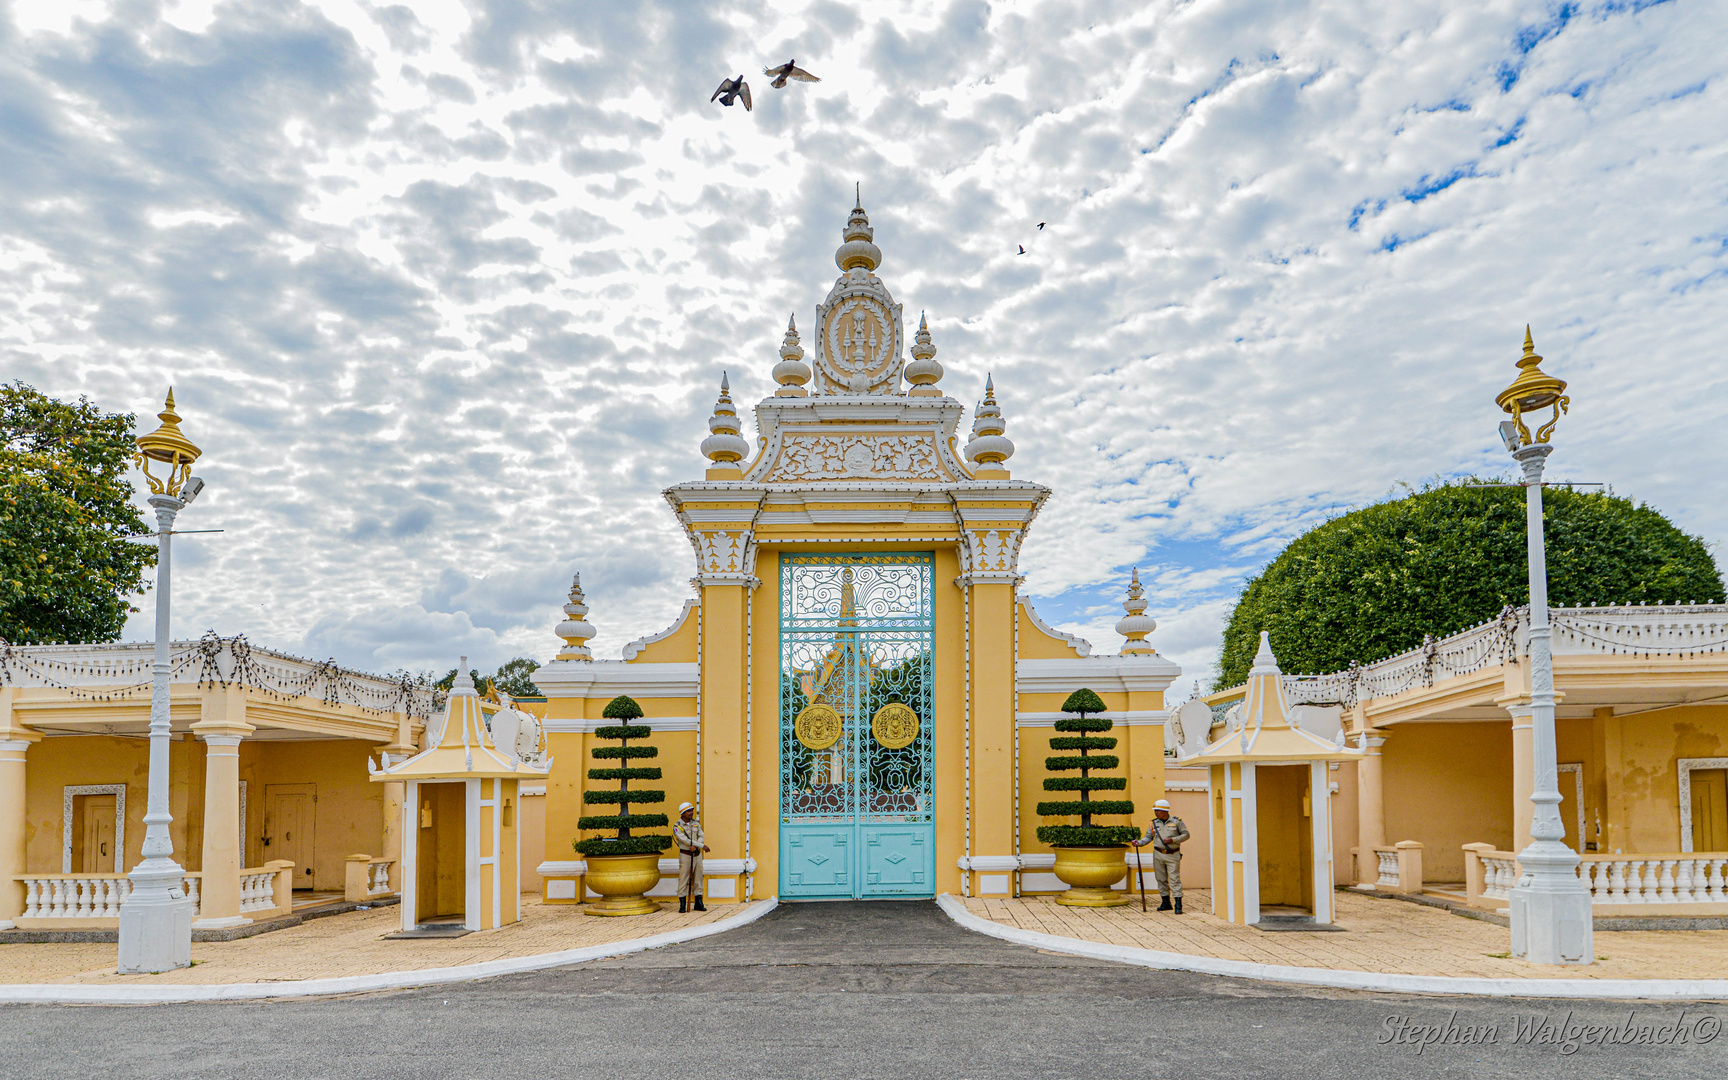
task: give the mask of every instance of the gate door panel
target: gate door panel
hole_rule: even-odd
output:
[[[780,727],[781,895],[789,897],[857,898],[933,896],[933,557],[925,554],[875,556],[783,555],[781,560],[780,665]]]

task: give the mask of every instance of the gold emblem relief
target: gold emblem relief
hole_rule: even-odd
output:
[[[873,296],[851,296],[839,301],[827,312],[823,330],[822,373],[831,385],[830,392],[864,394],[897,373],[897,342],[893,317],[884,304]]]
[[[872,722],[872,734],[885,749],[896,750],[910,745],[919,737],[920,725],[916,713],[907,705],[897,702],[891,702],[877,711]]]
[[[842,730],[842,719],[834,708],[824,703],[815,703],[804,708],[795,718],[794,731],[799,741],[810,750],[817,751],[826,750],[839,740]]]

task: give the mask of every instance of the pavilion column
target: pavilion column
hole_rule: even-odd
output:
[[[203,705],[203,718],[192,726],[192,731],[206,744],[206,757],[199,917],[193,925],[203,928],[219,928],[243,925],[249,921],[240,912],[240,872],[243,867],[239,791],[239,743],[256,729],[246,722],[244,690],[236,684],[207,693]]]
[[[1512,718],[1512,844],[1510,850],[1515,853],[1524,851],[1531,843],[1534,805],[1531,801],[1534,778],[1534,731],[1532,702],[1526,697],[1519,701],[1501,703]]]
[[[700,742],[698,810],[712,859],[742,859],[745,853],[744,812],[746,594],[752,583],[729,580],[703,583],[699,615],[700,665],[699,686]],[[675,803],[667,805],[668,816],[675,816]]]
[[[1386,740],[1384,730],[1365,726],[1367,722],[1362,718],[1359,735],[1364,754],[1357,764],[1358,830],[1355,881],[1358,886],[1372,886],[1378,879],[1378,862],[1374,848],[1386,844],[1383,785],[1383,750]]]
[[[24,910],[24,885],[12,879],[27,872],[26,858],[27,850],[26,757],[30,745],[41,738],[40,734],[19,722],[13,709],[16,687],[0,687],[0,929],[10,929]]]

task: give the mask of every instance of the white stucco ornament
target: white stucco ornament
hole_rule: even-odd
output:
[[[874,272],[883,255],[874,243],[868,217],[861,204],[854,207],[844,230],[844,242],[836,252],[836,261],[842,272],[825,301],[819,304],[814,393],[840,395],[899,394],[903,359],[902,310]]]

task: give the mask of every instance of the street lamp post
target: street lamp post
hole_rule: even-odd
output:
[[[149,504],[156,510],[158,553],[147,804],[141,862],[129,872],[130,889],[119,911],[119,973],[152,973],[190,966],[191,902],[184,889],[185,870],[174,860],[170,831],[169,788],[171,723],[170,710],[170,621],[171,539],[176,516],[202,489],[204,482],[188,474],[201,451],[180,432],[171,389],[157,431],[139,438],[136,459],[151,489]],[[167,476],[160,479],[150,472],[151,461],[167,465]]]
[[[1594,961],[1592,911],[1589,889],[1578,874],[1580,855],[1565,846],[1557,777],[1554,680],[1547,590],[1542,486],[1545,461],[1551,452],[1550,435],[1569,404],[1564,381],[1541,372],[1528,327],[1517,377],[1495,400],[1513,418],[1500,424],[1501,437],[1523,471],[1527,508],[1527,539],[1530,618],[1529,640],[1533,818],[1530,843],[1519,855],[1521,873],[1510,897],[1511,954],[1538,964],[1588,965]],[[1525,414],[1552,407],[1553,416],[1532,435],[1524,420]]]

